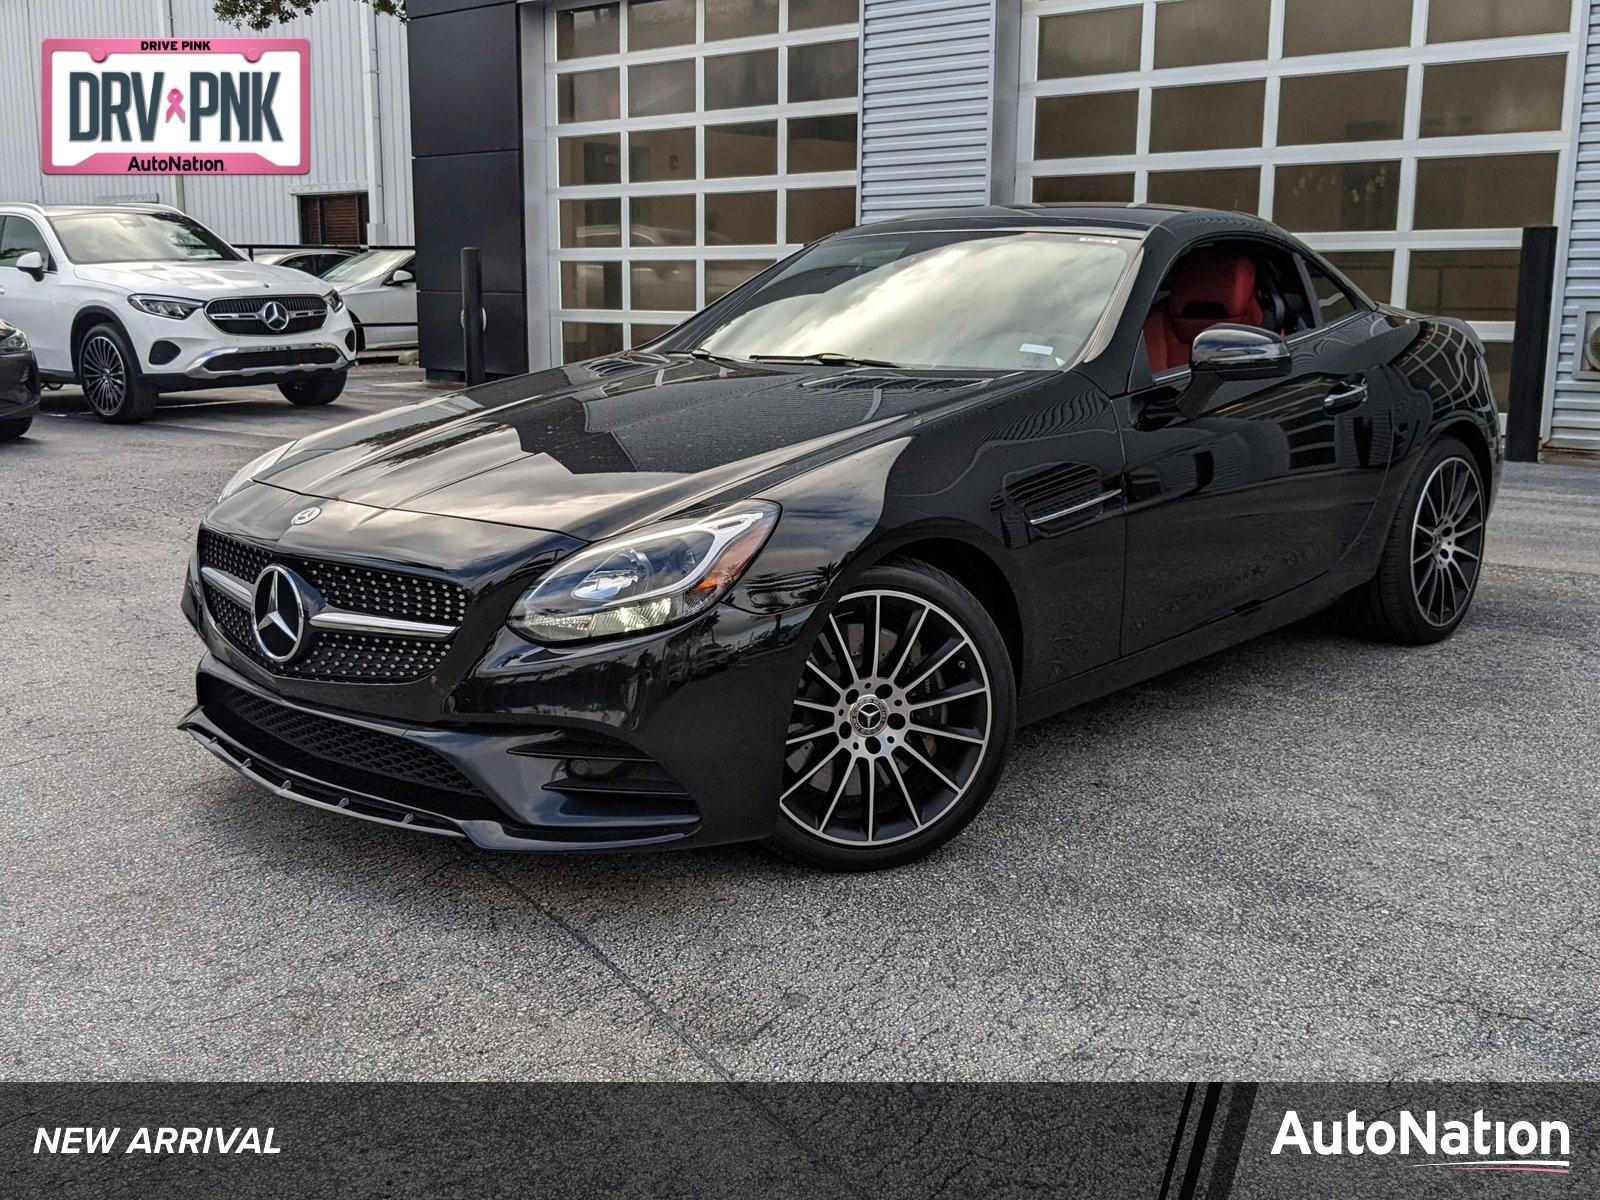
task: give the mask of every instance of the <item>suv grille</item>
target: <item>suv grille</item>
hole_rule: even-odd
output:
[[[273,555],[268,550],[203,528],[199,536],[199,565],[222,571],[252,585],[267,563],[278,560],[296,571],[334,607],[373,615],[459,626],[465,618],[469,595],[466,589],[454,583],[326,561]],[[204,585],[206,606],[229,641],[259,664],[279,674],[316,681],[389,683],[414,681],[434,672],[448,653],[453,642],[397,636],[331,631],[316,631],[306,652],[288,665],[273,664],[262,655],[254,642],[251,613],[216,587]]]
[[[449,761],[430,748],[412,740],[278,704],[214,679],[201,677],[199,700],[207,716],[241,747],[310,778],[430,810],[457,819],[505,819],[479,788]]]
[[[282,296],[264,295],[213,300],[206,305],[207,316],[218,329],[233,334],[272,336],[302,333],[322,328],[327,316],[325,301],[319,295],[294,295]],[[270,327],[261,314],[262,307],[274,303],[281,306],[288,318],[287,323],[278,329]]]

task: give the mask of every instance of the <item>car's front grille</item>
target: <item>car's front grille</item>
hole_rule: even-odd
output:
[[[458,820],[505,818],[470,779],[441,754],[411,739],[282,705],[205,675],[199,680],[199,701],[206,716],[241,748],[312,779],[432,811]]]
[[[289,295],[285,296],[254,296],[213,300],[206,305],[207,316],[218,329],[231,334],[258,336],[274,336],[308,332],[321,328],[327,317],[326,303],[320,295]],[[267,322],[270,315],[286,321],[276,328]]]
[[[253,583],[272,557],[266,549],[202,528],[199,533],[198,548],[200,565],[223,571],[247,583]]]
[[[217,374],[258,370],[332,365],[343,360],[337,350],[326,347],[301,348],[254,351],[242,351],[220,354],[205,360],[204,367],[207,372]]]
[[[221,571],[251,586],[268,562],[281,562],[303,577],[335,608],[388,618],[458,626],[465,618],[469,595],[466,589],[451,582],[321,560],[276,555],[264,548],[202,528],[199,537],[199,565]],[[287,664],[274,664],[261,654],[253,634],[251,612],[209,582],[204,587],[207,608],[228,640],[266,669],[288,676],[323,682],[397,683],[422,679],[436,670],[451,648],[452,640],[325,630],[315,631],[304,654]]]

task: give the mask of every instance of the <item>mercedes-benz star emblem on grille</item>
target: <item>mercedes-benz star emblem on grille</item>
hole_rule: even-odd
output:
[[[270,661],[280,664],[288,663],[298,655],[304,644],[308,621],[305,599],[300,582],[293,572],[280,565],[272,564],[263,569],[256,579],[253,605],[254,639],[258,648]]]
[[[286,328],[290,320],[289,312],[283,304],[275,300],[269,300],[261,305],[257,310],[257,316],[267,328],[276,332]]]
[[[314,520],[321,515],[323,510],[318,505],[298,511],[291,519],[291,525],[296,527],[305,525]]]

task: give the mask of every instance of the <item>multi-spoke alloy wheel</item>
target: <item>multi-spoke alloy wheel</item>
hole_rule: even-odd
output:
[[[137,422],[149,416],[157,404],[157,393],[140,373],[137,358],[123,331],[110,322],[92,327],[85,336],[77,355],[79,381],[90,406],[101,419],[115,423]]]
[[[999,772],[991,769],[997,742],[1009,739],[1011,712],[1009,664],[995,661],[998,636],[979,608],[963,591],[945,601],[920,587],[881,586],[874,580],[842,597],[831,610],[804,665],[787,731],[780,809],[790,832],[783,840],[792,848],[797,834],[843,853],[879,851],[924,839],[928,849],[944,840],[942,824],[951,823],[951,834],[980,807]],[[974,606],[978,618],[957,613],[961,599]],[[889,568],[915,580],[917,571]],[[918,847],[895,862],[926,851]]]
[[[1444,629],[1459,619],[1472,595],[1481,563],[1484,540],[1484,511],[1482,491],[1473,465],[1459,457],[1449,457],[1435,467],[1422,489],[1415,511],[1411,544],[1412,589],[1420,615],[1431,625]]]
[[[82,387],[91,405],[101,416],[114,416],[120,411],[126,399],[128,385],[127,370],[120,349],[107,334],[97,332],[85,341],[80,351]]]
[[[1489,499],[1488,486],[1472,450],[1454,435],[1447,435],[1426,450],[1414,469],[1391,522],[1375,576],[1346,597],[1345,608],[1357,631],[1380,640],[1417,645],[1433,643],[1449,636],[1467,614],[1482,570]]]

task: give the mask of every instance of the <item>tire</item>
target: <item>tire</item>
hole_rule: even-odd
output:
[[[329,404],[339,397],[345,387],[346,373],[339,372],[306,380],[293,380],[281,382],[277,385],[280,392],[291,404],[302,407],[313,407]]]
[[[134,423],[147,419],[157,406],[158,394],[144,379],[130,342],[118,326],[108,322],[91,327],[84,336],[77,350],[77,376],[85,396],[96,416],[110,423]]]
[[[1000,780],[1016,723],[1015,679],[1009,652],[992,619],[970,592],[947,573],[916,561],[895,561],[869,569],[832,607],[808,653],[791,710],[777,829],[767,845],[785,856],[829,870],[857,871],[887,868],[920,859],[957,835],[984,806]],[[949,697],[942,705],[928,703],[935,695]]]
[[[32,423],[33,418],[31,414],[25,417],[4,420],[0,420],[0,441],[14,440],[26,434]]]
[[[1411,645],[1433,644],[1450,636],[1463,620],[1471,604],[1481,572],[1486,530],[1486,493],[1481,471],[1470,449],[1458,439],[1446,435],[1426,452],[1396,511],[1375,578],[1346,598],[1345,612],[1356,632],[1372,639]]]

